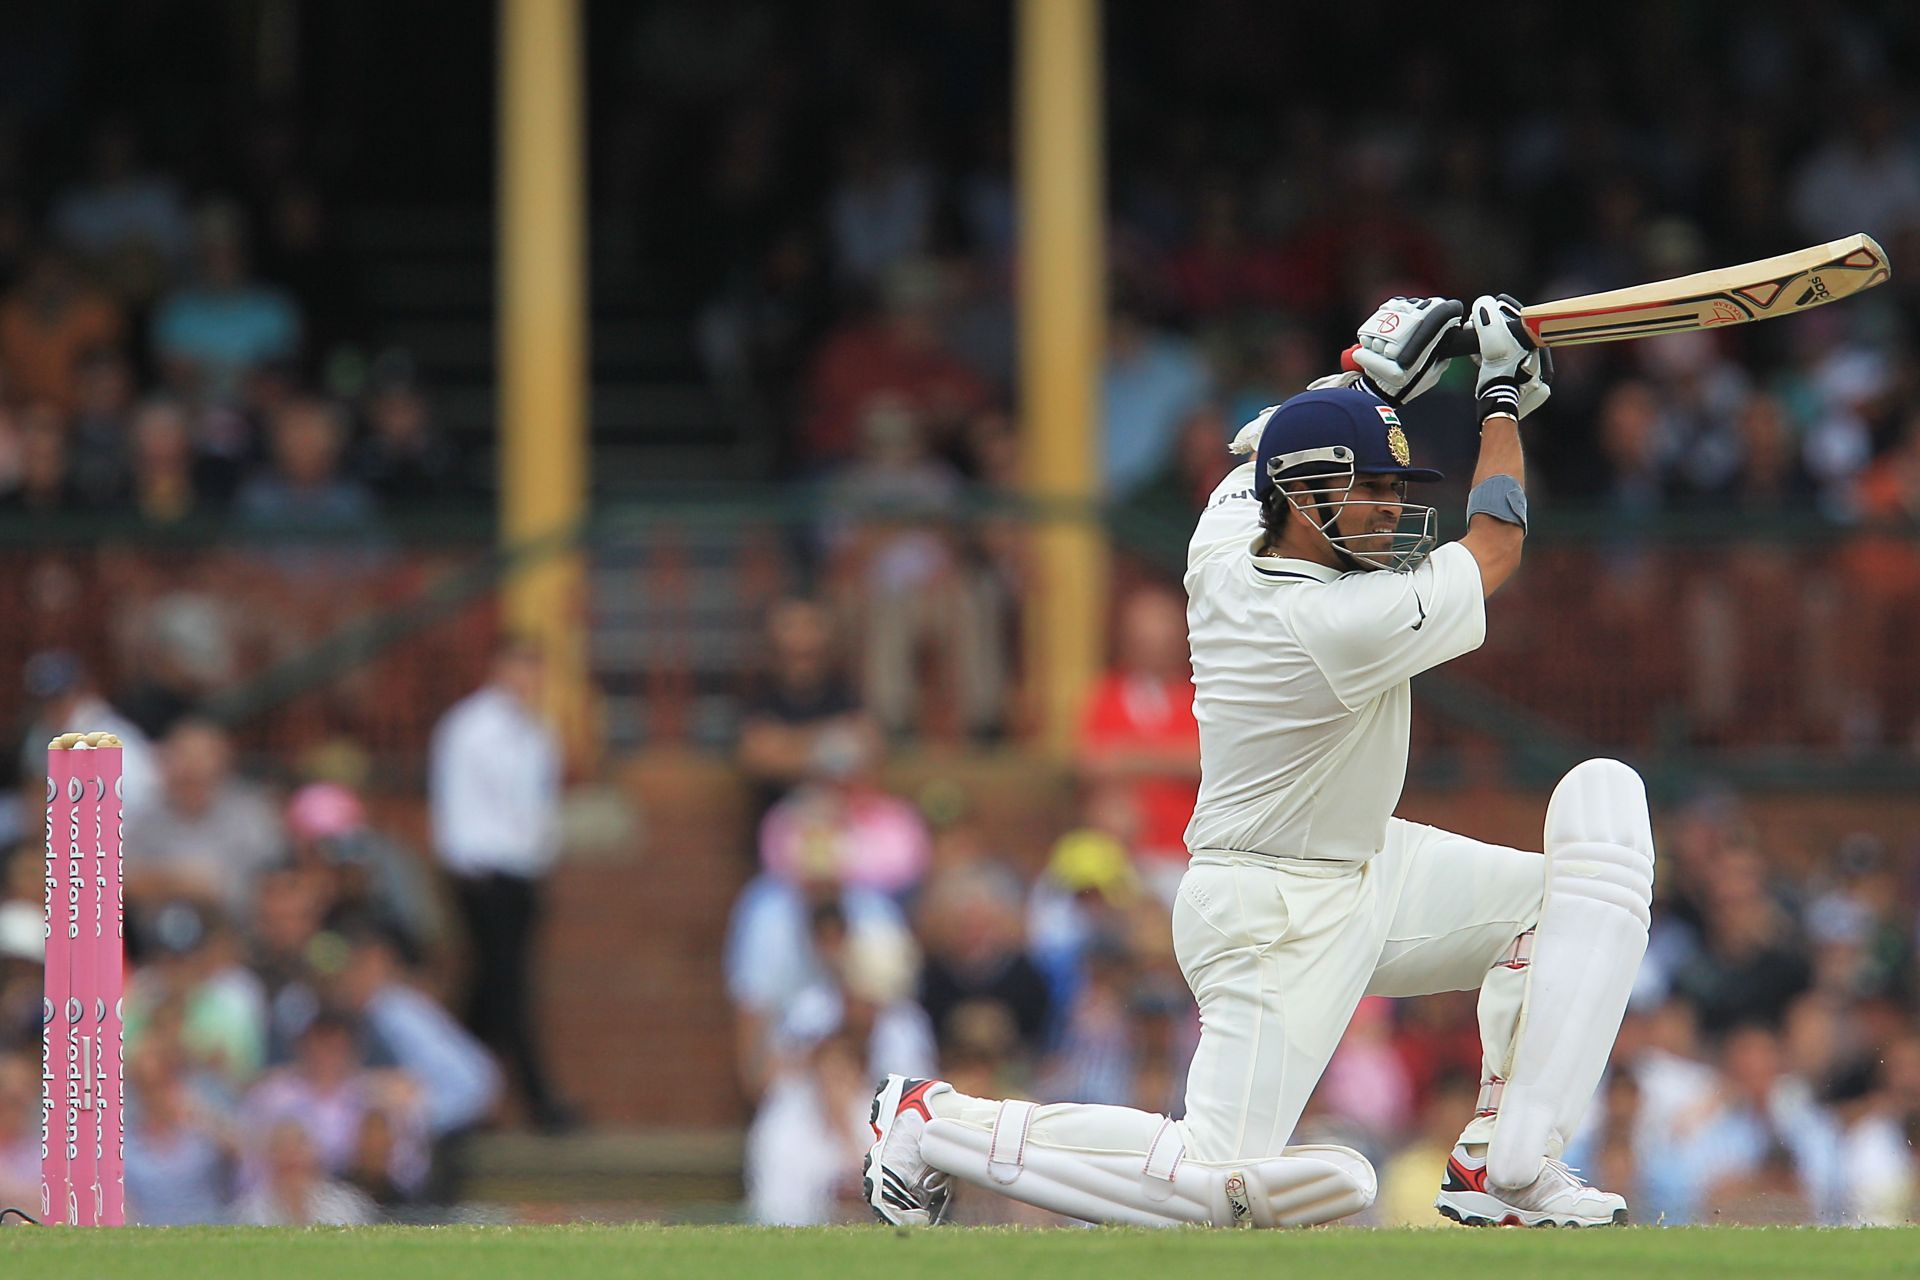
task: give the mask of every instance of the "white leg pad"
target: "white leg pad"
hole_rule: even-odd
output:
[[[1292,1146],[1276,1157],[1213,1165],[1187,1159],[1179,1125],[1164,1121],[1146,1152],[1089,1150],[1048,1145],[1032,1136],[1034,1105],[1012,1101],[1003,1103],[991,1129],[948,1118],[933,1119],[926,1127],[920,1152],[929,1165],[969,1183],[1060,1214],[1092,1222],[1150,1226],[1203,1225],[1251,1227],[1303,1226],[1325,1222],[1361,1211],[1373,1202],[1378,1187],[1373,1168],[1360,1153],[1338,1146]]]
[[[1545,902],[1534,937],[1525,1002],[1489,1145],[1488,1180],[1505,1187],[1525,1187],[1538,1176],[1544,1157],[1559,1155],[1586,1111],[1610,1053],[1647,943],[1653,882],[1654,850],[1644,785],[1632,768],[1613,760],[1590,760],[1574,768],[1556,787],[1547,810],[1544,850],[1547,863]]]

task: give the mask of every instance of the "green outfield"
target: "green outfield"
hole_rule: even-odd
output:
[[[95,1232],[21,1227],[0,1230],[0,1276],[177,1280],[225,1277],[481,1280],[488,1277],[531,1277],[535,1280],[672,1280],[882,1277],[1044,1277],[1048,1280],[1098,1280],[1202,1274],[1330,1280],[1359,1277],[1405,1280],[1483,1280],[1491,1275],[1652,1280],[1663,1277],[1910,1277],[1920,1273],[1920,1231],[1788,1228],[1625,1229],[1588,1232],[1340,1229],[1285,1232],[956,1229],[900,1233],[876,1227],[786,1230],[733,1227],[568,1226],[277,1230],[208,1228]]]

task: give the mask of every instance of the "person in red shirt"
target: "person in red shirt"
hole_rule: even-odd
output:
[[[1137,810],[1134,846],[1144,881],[1170,905],[1187,862],[1184,834],[1195,804],[1199,775],[1199,736],[1194,714],[1184,606],[1180,599],[1162,588],[1143,588],[1130,595],[1121,606],[1116,644],[1117,664],[1096,683],[1082,717],[1079,758],[1080,771],[1090,787],[1121,785],[1132,794]]]
[[[858,452],[860,422],[877,401],[888,401],[909,410],[928,425],[936,442],[957,429],[991,402],[986,382],[949,350],[940,330],[946,290],[937,268],[926,262],[908,262],[891,271],[884,285],[881,314],[870,320],[848,324],[828,336],[816,355],[807,379],[807,410],[801,426],[801,445],[807,464],[831,466],[846,462]]]

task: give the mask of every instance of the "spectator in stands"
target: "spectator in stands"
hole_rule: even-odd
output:
[[[137,933],[145,960],[126,990],[127,1039],[137,1046],[154,1020],[177,1018],[177,1037],[170,1041],[191,1069],[230,1098],[238,1098],[266,1064],[268,1013],[264,989],[256,976],[243,965],[241,940],[219,917],[181,901],[153,905],[136,919]]]
[[[1137,973],[1134,956],[1121,938],[1106,936],[1094,939],[1081,956],[1081,980],[1076,986],[1070,1003],[1058,1011],[1060,1030],[1039,1079],[1038,1093],[1047,1100],[1131,1106],[1136,1098],[1135,1074],[1141,1063],[1143,1045],[1136,1044],[1130,1006]]]
[[[338,1176],[350,1166],[367,1114],[382,1110],[392,1119],[398,1140],[394,1144],[389,1172],[397,1183],[412,1190],[421,1187],[427,1174],[428,1156],[421,1090],[402,1071],[367,1069],[356,1044],[356,1024],[341,1014],[325,1010],[311,1021],[296,1043],[293,1062],[268,1073],[248,1092],[240,1111],[241,1131],[249,1142],[243,1154],[241,1185],[254,1192],[280,1175],[273,1141],[261,1141],[290,1121],[310,1143],[320,1171]]]
[[[294,302],[277,289],[251,279],[243,216],[236,206],[214,203],[202,209],[195,217],[195,248],[199,278],[191,285],[174,290],[159,301],[153,316],[152,345],[170,387],[191,398],[198,393],[217,400],[234,400],[247,373],[262,364],[299,355],[302,345],[302,320]]]
[[[0,1207],[38,1208],[40,1194],[41,1166],[40,1146],[42,1113],[39,1063],[31,1053],[0,1050]]]
[[[747,1134],[744,1175],[749,1216],[759,1225],[817,1225],[865,1217],[860,1183],[862,1162],[871,1138],[866,1122],[871,1096],[870,1074],[859,1044],[849,1035],[827,1035],[814,1043],[799,1068],[782,1073],[772,1082]]]
[[[1036,1060],[1051,1026],[1053,1003],[1046,978],[1024,951],[1020,884],[1002,868],[975,864],[947,870],[930,880],[917,903],[916,930],[927,953],[922,975],[921,999],[943,1043],[952,1033],[951,1021],[964,1009],[977,1004],[999,1006],[1011,1016],[1025,1058]]]
[[[1766,890],[1764,866],[1757,848],[1738,847],[1723,849],[1707,906],[1702,951],[1678,974],[1678,986],[1697,1003],[1702,1030],[1716,1033],[1753,1020],[1777,1026],[1792,1000],[1808,987],[1811,977],[1810,963],[1790,917]]]
[[[1162,468],[1133,495],[1131,505],[1189,526],[1223,476],[1227,445],[1235,432],[1218,405],[1210,401],[1194,407],[1178,427],[1176,444]],[[1257,407],[1249,418],[1261,412]]]
[[[260,790],[235,775],[231,743],[225,731],[207,719],[188,719],[178,722],[159,747],[159,793],[138,803],[130,795],[126,804],[126,891],[129,899],[155,901],[177,896],[220,905],[234,918],[243,918],[257,877],[285,855],[285,835],[274,806]]]
[[[124,494],[129,453],[129,427],[137,386],[132,367],[124,352],[114,348],[89,353],[79,368],[74,410],[69,425],[74,476],[84,502],[91,507],[105,508],[118,503]]]
[[[45,915],[40,901],[30,901],[22,890],[31,891],[31,880],[43,878],[44,861],[39,851],[29,846],[16,851],[5,867],[15,894],[0,903],[0,1055],[38,1047],[44,1024],[40,1007],[44,992]]]
[[[823,753],[833,753],[836,740],[859,739],[878,747],[877,731],[845,673],[829,612],[812,600],[792,599],[777,603],[769,612],[766,627],[767,671],[745,710],[735,761],[757,788],[762,812],[772,805],[782,792],[810,777]]]
[[[179,1226],[226,1222],[233,1193],[235,1154],[220,1113],[205,1106],[189,1089],[187,1073],[158,1050],[148,1047],[129,1057],[126,1066],[129,1106],[125,1133],[126,1185],[129,1219],[144,1226]]]
[[[177,180],[141,166],[138,135],[129,121],[105,121],[95,132],[89,151],[89,171],[86,180],[58,194],[51,214],[52,227],[63,243],[93,264],[122,297],[135,302],[147,301],[186,258],[191,232]]]
[[[1181,334],[1153,325],[1138,302],[1123,300],[1110,315],[1107,352],[1101,386],[1103,419],[1100,447],[1104,490],[1111,499],[1127,499],[1153,478],[1171,455],[1181,422],[1205,401],[1210,392],[1211,374],[1195,345]]]
[[[285,813],[293,865],[309,874],[327,897],[326,923],[333,928],[353,923],[372,923],[392,934],[406,955],[426,959],[445,945],[445,926],[439,902],[420,859],[370,823],[364,802],[356,791],[338,782],[314,782],[299,789],[289,799]]]
[[[221,495],[213,470],[217,464],[196,453],[186,409],[173,399],[154,397],[143,402],[132,417],[128,499],[134,512],[148,523],[166,526],[206,512]]]
[[[845,1036],[865,1051],[866,1074],[877,1079],[894,1072],[926,1079],[938,1074],[937,1051],[930,1021],[914,997],[918,986],[920,955],[910,935],[903,930],[867,929],[829,941],[824,930],[815,928],[815,942],[828,966],[827,979],[803,989],[786,1005],[773,1034],[773,1057],[779,1071],[804,1061],[811,1046],[827,1036]]]
[[[760,860],[770,873],[795,883],[825,864],[837,882],[868,888],[899,898],[908,894],[925,874],[932,851],[925,821],[913,804],[887,793],[874,778],[879,759],[870,738],[850,734],[821,737],[811,762],[811,780],[776,803],[763,820],[760,835]]]
[[[434,426],[431,404],[415,378],[409,362],[386,357],[384,366],[376,368],[374,380],[362,406],[367,432],[353,454],[351,470],[389,512],[414,509],[451,497],[456,493],[455,454]]]
[[[155,803],[159,793],[159,768],[152,745],[136,724],[104,698],[86,665],[74,654],[65,650],[45,650],[28,659],[23,672],[24,693],[36,708],[33,723],[22,746],[21,765],[26,777],[43,775],[47,741],[60,734],[76,732],[105,732],[117,735],[122,743],[123,799],[130,812]]]
[[[349,531],[366,529],[375,515],[371,495],[358,481],[344,473],[342,466],[347,426],[343,411],[330,401],[301,397],[282,406],[271,423],[271,466],[245,483],[236,497],[236,511],[251,528],[308,531]]]
[[[1873,1057],[1859,1057],[1845,1064],[1820,1093],[1821,1109],[1804,1114],[1789,1135],[1799,1173],[1819,1222],[1844,1225],[1900,1225],[1911,1221],[1917,1171],[1911,1141],[1901,1128],[1897,1111],[1885,1090],[1881,1069]]]
[[[1103,944],[1121,944],[1133,933],[1133,916],[1143,905],[1140,877],[1121,838],[1096,824],[1069,831],[1057,841],[1042,872],[1031,889],[1027,910],[1028,953],[1047,978],[1056,1010],[1069,1008],[1077,997],[1088,953]]]
[[[546,882],[559,852],[563,760],[559,742],[541,710],[546,678],[545,656],[534,640],[509,634],[496,647],[488,682],[449,710],[435,728],[431,748],[429,788],[435,852],[450,875],[473,955],[466,1015],[467,1025],[505,1061],[516,1077],[531,1119],[542,1128],[561,1129],[577,1124],[577,1116],[550,1083],[535,1017],[533,967]]]
[[[1079,749],[1079,771],[1091,787],[1121,789],[1133,799],[1137,821],[1133,843],[1144,881],[1171,907],[1187,862],[1185,833],[1199,789],[1199,729],[1193,713],[1193,686],[1187,651],[1185,603],[1166,589],[1139,588],[1120,604],[1114,666],[1094,685],[1082,716]]]
[[[766,869],[743,889],[730,914],[724,953],[725,982],[735,1017],[736,1064],[742,1089],[748,1097],[758,1097],[773,1070],[776,1032],[789,1010],[814,988],[835,986],[842,956],[864,947],[866,934],[905,935],[907,926],[895,902],[880,892],[841,881],[839,851],[802,845],[798,858],[778,871]]]
[[[982,380],[947,350],[941,337],[945,285],[932,263],[912,261],[897,265],[886,274],[880,316],[847,324],[828,336],[818,350],[808,375],[807,412],[801,431],[805,460],[816,467],[828,467],[853,457],[860,443],[862,418],[877,399],[887,401],[916,416],[922,431],[936,446],[960,431],[971,416],[988,406],[988,392]]]
[[[854,133],[842,147],[840,181],[827,199],[836,267],[844,282],[857,286],[881,281],[889,271],[927,249],[935,197],[933,177],[924,165],[902,155],[889,155],[887,145],[875,130]]]
[[[18,470],[13,488],[0,493],[0,511],[52,517],[77,515],[87,509],[86,494],[74,477],[68,428],[58,409],[49,401],[37,401],[23,407],[17,414]]]
[[[316,1155],[315,1144],[298,1120],[287,1118],[276,1122],[265,1138],[265,1170],[256,1186],[241,1197],[234,1208],[234,1222],[257,1226],[361,1226],[377,1221],[377,1207],[358,1189],[328,1176]]]
[[[501,1093],[500,1071],[483,1046],[434,1000],[408,980],[403,966],[404,944],[398,936],[372,922],[350,927],[345,934],[349,948],[344,965],[330,987],[331,1004],[359,1020],[374,1065],[397,1068],[411,1089],[410,1109],[416,1111],[429,1139],[438,1144],[484,1123]],[[387,1131],[392,1141],[392,1117],[387,1115]]]
[[[1835,117],[1840,127],[1806,157],[1792,178],[1791,207],[1797,227],[1810,241],[1825,241],[1864,229],[1886,238],[1920,222],[1920,163],[1904,133],[1895,98],[1886,88],[1869,87],[1858,90],[1850,107]]]
[[[888,399],[871,402],[861,418],[861,453],[827,486],[827,508],[832,514],[825,536],[843,609],[858,618],[866,706],[888,733],[903,738],[919,724],[928,703],[919,670],[921,653],[934,650],[951,711],[962,729],[978,741],[992,737],[1001,721],[1007,674],[1006,602],[1000,578],[961,524],[963,482],[951,465],[929,453],[923,420],[904,404]]]
[[[233,680],[237,663],[228,615],[220,600],[211,594],[181,591],[159,597],[135,619],[133,652],[121,665],[127,676],[121,701],[128,717],[150,738],[163,738],[182,720],[194,714],[203,699]]]
[[[16,399],[49,401],[63,419],[78,403],[82,366],[89,357],[116,349],[124,339],[124,316],[115,301],[86,284],[65,252],[49,246],[35,254],[24,281],[0,300],[0,370],[10,395]]]
[[[1409,1071],[1392,1038],[1392,1003],[1379,996],[1361,1000],[1317,1090],[1320,1105],[1364,1133],[1373,1147],[1393,1143],[1415,1118],[1415,1099]]]

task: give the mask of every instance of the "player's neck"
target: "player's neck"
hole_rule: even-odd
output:
[[[1265,556],[1305,561],[1333,569],[1342,569],[1346,567],[1330,543],[1320,535],[1307,536],[1292,527],[1277,541],[1269,535],[1263,544],[1260,554]]]

